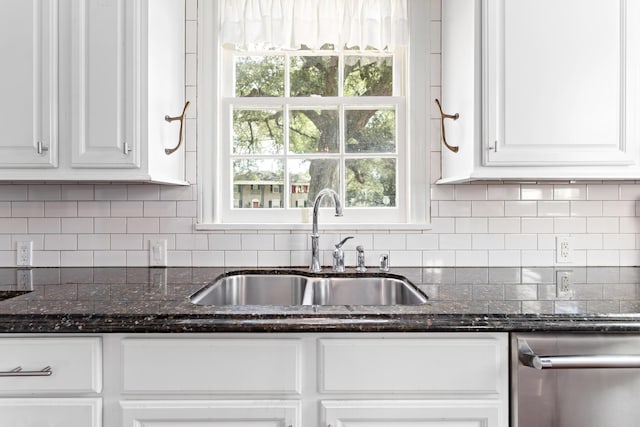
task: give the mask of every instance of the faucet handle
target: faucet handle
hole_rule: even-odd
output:
[[[352,239],[355,237],[353,236],[348,236],[341,240],[339,243],[335,244],[335,248],[338,249],[340,249],[344,244],[347,240]]]

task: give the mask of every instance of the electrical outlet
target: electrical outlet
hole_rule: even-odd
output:
[[[33,280],[32,269],[16,269],[16,277],[17,289],[21,291],[33,291]]]
[[[569,298],[573,297],[573,270],[558,270],[556,273],[556,296],[559,298]]]
[[[556,236],[556,263],[572,263],[574,260],[574,238],[566,236]]]
[[[156,240],[149,240],[149,265],[152,267],[165,267],[168,265],[167,256],[167,239],[160,239]]]
[[[31,241],[16,242],[16,266],[31,266],[33,263],[32,256],[33,258],[33,242]]]

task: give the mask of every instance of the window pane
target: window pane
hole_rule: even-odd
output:
[[[278,110],[234,110],[233,115],[233,154],[279,154],[283,152],[283,134],[282,111]]]
[[[290,110],[290,130],[289,134],[290,144],[289,150],[294,153],[310,153],[329,152],[333,153],[338,152],[338,114],[337,110]]]
[[[288,170],[290,186],[289,190],[290,194],[290,202],[289,206],[293,208],[300,207],[312,206],[317,193],[324,188],[331,188],[338,192],[339,167],[339,163],[337,159],[292,159],[288,162],[289,168]]]
[[[345,112],[346,118],[346,152],[351,153],[394,153],[396,150],[396,140],[395,111],[391,109],[379,109],[377,110],[348,110]]]
[[[237,97],[280,97],[284,96],[284,56],[235,56],[235,93]]]
[[[295,97],[318,96],[338,96],[338,56],[291,56],[290,73],[290,96]]]
[[[396,159],[388,159],[348,159],[345,161],[346,173],[346,206],[351,207],[392,207],[396,206]]]
[[[391,56],[345,56],[344,83],[344,96],[391,96],[393,92],[393,60]]]
[[[233,161],[233,173],[234,207],[239,208],[277,208],[282,207],[282,191],[284,183],[284,167],[282,159],[262,159],[258,160],[250,159],[237,159]]]

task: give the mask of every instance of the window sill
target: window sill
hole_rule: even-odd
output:
[[[233,223],[200,223],[195,225],[195,231],[216,231],[249,230],[259,230],[264,232],[275,231],[298,231],[311,232],[312,223],[281,224]],[[396,223],[380,224],[326,223],[320,223],[319,228],[323,231],[341,231],[345,230],[360,231],[378,231],[382,232],[391,231],[416,231],[429,230],[432,228],[430,223],[416,224],[400,224]]]

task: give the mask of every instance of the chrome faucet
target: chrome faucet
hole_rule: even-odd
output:
[[[344,257],[344,252],[342,247],[347,240],[355,238],[352,236],[348,236],[340,241],[339,243],[335,244],[335,248],[333,252],[333,272],[345,272]]]
[[[319,246],[318,219],[318,212],[320,204],[324,196],[329,195],[333,197],[335,208],[335,216],[342,216],[342,206],[338,195],[333,189],[326,188],[319,191],[314,201],[313,214],[313,221],[311,238],[312,248],[312,257],[310,269],[311,272],[322,272],[322,267],[320,263]]]

